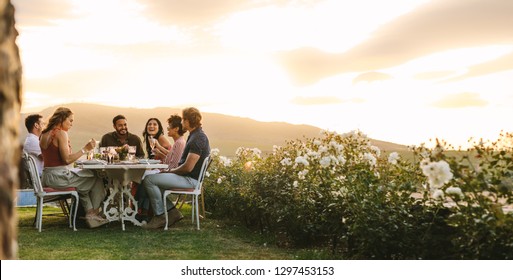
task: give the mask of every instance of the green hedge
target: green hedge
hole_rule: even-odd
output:
[[[496,143],[479,143],[467,151],[448,157],[445,144],[438,142],[434,150],[423,147],[412,148],[413,160],[404,160],[396,153],[385,154],[371,144],[366,136],[357,131],[343,135],[325,132],[320,138],[292,141],[281,147],[275,147],[272,154],[262,156],[258,149],[238,148],[235,158],[229,159],[213,151],[214,160],[205,183],[205,201],[207,209],[213,216],[242,222],[247,226],[276,236],[276,243],[285,246],[321,246],[331,250],[334,258],[358,259],[513,259],[513,215],[502,212],[502,207],[513,202],[508,182],[513,169],[512,148]],[[510,134],[502,134],[503,143],[512,138]]]

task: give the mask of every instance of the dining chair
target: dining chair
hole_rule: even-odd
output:
[[[202,194],[202,187],[207,168],[210,164],[211,160],[210,156],[207,156],[204,160],[201,167],[198,179],[196,185],[192,188],[186,188],[188,189],[181,188],[177,188],[166,190],[163,192],[164,209],[167,209],[167,197],[172,194],[185,195],[192,195],[192,201],[191,205],[192,211],[192,224],[196,220],[198,230],[200,229],[199,216],[199,201],[198,203],[199,198]],[[168,214],[166,210],[165,212],[166,223],[164,230],[168,230]]]
[[[42,230],[42,224],[43,204],[53,201],[58,201],[62,203],[62,200],[66,200],[66,204],[68,198],[72,198],[72,204],[70,208],[68,217],[70,228],[72,227],[75,232],[76,230],[76,219],[78,207],[78,202],[79,198],[78,193],[74,187],[59,189],[48,187],[43,187],[36,167],[36,162],[33,156],[25,152],[24,152],[22,156],[23,165],[26,173],[26,178],[29,184],[33,187],[37,202],[35,222],[35,225],[40,233]],[[72,209],[74,213],[70,213]]]

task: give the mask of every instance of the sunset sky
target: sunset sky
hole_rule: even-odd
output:
[[[82,102],[140,108],[197,106],[202,111],[252,118],[263,121],[283,121],[298,124],[308,124],[343,133],[358,128],[372,138],[404,144],[415,145],[437,136],[457,145],[464,145],[470,137],[496,138],[501,129],[513,131],[513,1],[505,0],[246,0],[11,0],[16,9],[18,38],[24,74],[24,112],[33,112],[48,106],[72,102]]]

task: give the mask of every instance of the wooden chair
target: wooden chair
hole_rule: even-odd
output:
[[[163,196],[164,205],[164,209],[167,209],[167,197],[172,194],[185,195],[192,195],[192,201],[191,205],[192,209],[192,223],[194,223],[196,217],[197,229],[200,230],[199,217],[199,197],[202,196],[202,186],[207,169],[210,163],[210,156],[207,156],[204,160],[202,164],[197,182],[197,184],[192,188],[185,189],[181,188],[172,189],[164,191]],[[168,230],[168,216],[167,211],[165,212],[166,224],[164,230]],[[203,203],[203,212],[204,210],[204,202],[202,199]]]
[[[78,207],[78,202],[79,198],[78,193],[74,187],[59,189],[48,187],[43,187],[36,167],[36,162],[32,155],[24,152],[22,156],[23,165],[25,169],[27,179],[34,190],[34,194],[37,200],[37,204],[35,221],[35,225],[41,233],[42,229],[42,224],[43,204],[53,201],[58,201],[65,212],[63,205],[68,205],[67,217],[68,217],[70,228],[72,227],[75,232],[76,230],[76,219]],[[72,204],[70,208],[66,200],[72,198]],[[73,213],[70,212],[72,208]]]

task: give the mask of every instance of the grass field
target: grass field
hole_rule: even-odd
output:
[[[19,224],[19,252],[18,257],[22,260],[140,260],[152,260],[156,259],[169,260],[281,260],[308,259],[330,259],[329,254],[315,249],[296,249],[280,248],[274,245],[272,237],[250,232],[245,228],[222,221],[207,219],[201,220],[201,230],[197,231],[190,220],[190,209],[184,209],[185,219],[173,226],[169,231],[159,230],[148,231],[133,225],[129,222],[126,223],[126,231],[122,232],[120,223],[114,222],[98,229],[87,229],[81,221],[76,232],[69,228],[66,220],[59,208],[45,207],[43,219],[43,230],[40,234],[32,225],[35,212],[35,208],[18,208]]]

